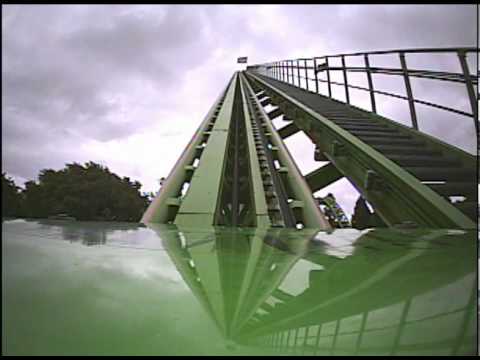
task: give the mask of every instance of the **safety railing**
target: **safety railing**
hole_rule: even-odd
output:
[[[430,48],[426,49],[410,49],[341,54],[309,58],[302,58],[290,60],[285,60],[250,66],[247,69],[313,92],[319,93],[319,83],[327,83],[328,97],[332,98],[332,85],[344,86],[346,104],[350,104],[350,89],[366,91],[370,94],[371,112],[377,113],[376,95],[384,95],[408,101],[412,127],[418,130],[418,122],[415,104],[420,104],[465,116],[473,119],[475,128],[478,134],[478,110],[475,87],[478,86],[478,76],[470,74],[467,61],[467,54],[478,54],[479,48]],[[419,78],[466,84],[466,92],[470,103],[471,113],[436,103],[415,98],[412,91],[410,78]],[[457,57],[462,71],[458,73],[441,71],[413,69],[407,67],[406,54],[448,54]],[[404,81],[406,96],[399,94],[375,89],[372,74],[394,75],[403,77]],[[378,67],[370,65],[372,58],[377,55],[394,55],[399,57],[401,67]],[[368,87],[348,84],[348,72],[353,73],[365,73]],[[348,58],[363,58],[364,66],[345,66]],[[344,82],[332,81],[331,76],[332,72],[341,72]],[[333,59],[340,59],[342,66],[329,66]],[[320,79],[319,73],[326,73],[326,79]]]

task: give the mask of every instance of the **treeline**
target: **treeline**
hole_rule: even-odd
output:
[[[153,193],[145,194],[140,193],[141,183],[137,181],[132,181],[127,177],[122,178],[111,172],[107,168],[93,162],[89,162],[83,165],[77,163],[66,164],[65,168],[57,171],[50,169],[41,170],[38,177],[38,181],[29,181],[25,183],[25,189],[21,189],[6,174],[2,172],[2,217],[46,218],[53,215],[64,214],[85,221],[93,220],[98,221],[125,221],[136,222],[140,220],[143,213],[153,198]]]

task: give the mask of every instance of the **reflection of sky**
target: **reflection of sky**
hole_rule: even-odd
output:
[[[160,280],[163,284],[179,286],[186,290],[180,275],[172,265],[170,259],[161,246],[161,241],[156,234],[148,229],[142,228],[123,230],[112,230],[113,224],[107,224],[104,228],[97,223],[67,222],[54,225],[40,225],[36,222],[20,220],[5,221],[1,229],[6,236],[24,244],[28,244],[47,256],[59,252],[64,253],[65,257],[57,259],[56,262],[61,261],[64,266],[69,266],[73,263],[87,270],[101,269],[103,271],[121,274],[125,276],[147,280]],[[71,235],[72,231],[76,231],[80,237],[87,235],[98,237],[105,236],[106,242],[101,246],[90,247],[66,244],[63,240],[70,242],[70,238],[64,235]],[[37,246],[40,240],[43,246]],[[66,256],[72,252],[73,250],[73,255]]]
[[[280,285],[279,289],[291,295],[295,296],[301,293],[309,287],[309,272],[313,270],[324,270],[323,266],[313,263],[303,259],[299,259],[287,274]]]
[[[326,254],[337,257],[342,259],[353,254],[355,248],[354,243],[363,235],[367,233],[373,229],[366,229],[361,231],[354,229],[337,229],[332,233],[320,232],[311,240],[316,243],[324,245]]]

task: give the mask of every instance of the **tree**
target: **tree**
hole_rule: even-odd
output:
[[[79,220],[128,221],[139,221],[149,202],[148,196],[140,193],[141,183],[137,181],[132,181],[127,177],[121,178],[117,175],[110,172],[108,168],[93,162],[88,162],[83,166],[77,163],[66,164],[65,168],[58,171],[46,169],[40,171],[38,183],[33,181],[27,182],[24,193],[26,214],[30,217],[43,218],[61,213],[69,214]]]
[[[7,177],[6,173],[2,173],[2,217],[19,217],[22,209],[22,196],[19,190],[20,188],[15,184],[14,180],[9,177]]]

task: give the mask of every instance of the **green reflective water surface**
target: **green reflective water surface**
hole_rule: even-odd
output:
[[[13,220],[2,223],[2,348],[4,354],[81,355],[335,355],[386,355],[475,354],[477,345],[476,304],[477,233],[454,230],[338,230],[331,233],[274,229],[198,229],[164,226],[140,227],[133,224]]]

